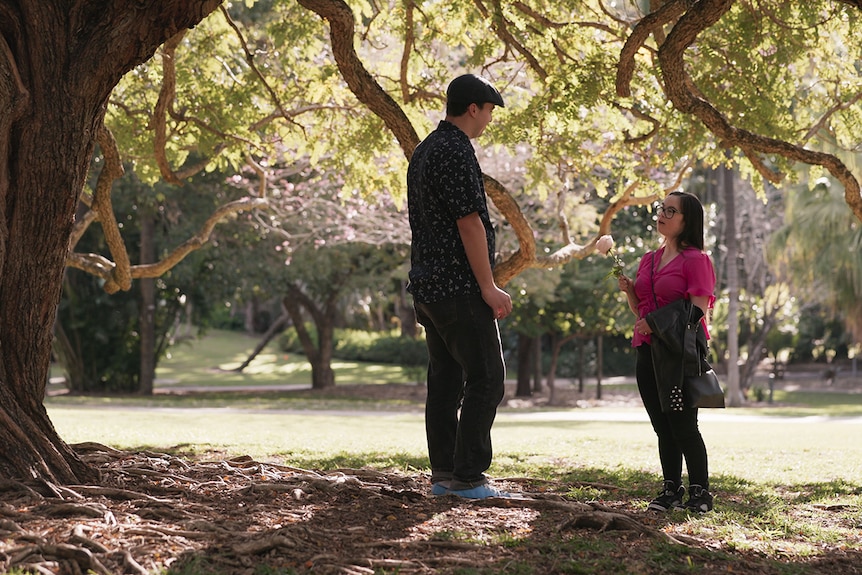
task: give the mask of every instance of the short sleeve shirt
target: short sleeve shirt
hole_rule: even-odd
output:
[[[469,137],[455,125],[444,120],[415,150],[409,163],[407,176],[409,220],[412,234],[411,247],[411,265],[408,288],[417,303],[430,303],[463,296],[481,294],[480,289],[468,260],[457,225],[457,220],[477,212],[485,228],[489,260],[492,265],[495,248],[495,236],[488,211],[481,170]]]
[[[715,299],[714,294],[716,279],[713,265],[709,256],[696,248],[691,247],[684,250],[658,271],[657,267],[664,251],[663,247],[656,251],[648,253],[641,259],[635,281],[635,293],[638,299],[638,317],[642,318],[656,309],[682,298],[701,297],[709,297],[708,307],[712,307]],[[635,333],[632,344],[634,347],[650,342],[650,336]],[[709,335],[705,322],[703,322],[704,330],[708,339]]]

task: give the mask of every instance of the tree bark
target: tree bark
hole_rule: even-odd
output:
[[[517,363],[517,376],[516,397],[532,397],[531,376],[532,374],[531,363],[533,352],[533,338],[523,334],[518,334]]]
[[[542,353],[542,336],[536,336],[533,341],[533,349],[531,361],[533,370],[533,391],[537,393],[541,392],[543,385],[542,378],[543,374]]]
[[[550,340],[551,355],[548,373],[546,377],[546,384],[549,390],[548,401],[548,405],[555,405],[556,398],[555,395],[555,382],[558,363],[561,350],[564,344],[576,338],[575,334],[562,337],[552,332]]]
[[[312,389],[324,389],[335,386],[335,375],[331,365],[334,348],[334,323],[336,296],[332,295],[327,299],[322,308],[307,296],[297,285],[288,284],[288,295],[283,300],[283,304],[288,313],[300,339],[305,354],[312,368]],[[315,343],[305,326],[300,308],[305,308],[311,316],[317,331],[317,342]]]
[[[742,405],[742,395],[740,389],[739,367],[738,363],[739,353],[739,277],[738,268],[739,254],[737,236],[734,173],[731,169],[723,168],[721,172],[725,204],[724,206],[727,219],[725,245],[727,250],[726,265],[726,277],[729,298],[728,315],[727,345],[728,349],[726,394],[728,407],[738,407]]]
[[[64,366],[66,373],[66,385],[69,392],[73,394],[83,392],[85,388],[84,384],[86,373],[80,354],[70,339],[58,318],[54,329],[55,340],[54,351],[59,359],[60,364]]]
[[[153,395],[156,364],[156,347],[155,308],[156,304],[155,289],[155,280],[151,278],[141,278],[140,283],[140,290],[141,302],[139,312],[140,354],[140,369],[138,385],[138,392],[142,395]],[[140,264],[149,264],[156,260],[155,244],[155,216],[145,208],[141,212]]]
[[[580,393],[583,393],[585,389],[585,343],[583,339],[579,339],[578,342],[579,371],[578,374],[578,388]]]
[[[193,26],[220,4],[220,0],[163,0],[144,3],[106,2],[30,1],[0,0],[0,213],[0,477],[63,483],[79,483],[98,480],[98,473],[78,457],[58,436],[42,403],[47,382],[54,325],[77,202],[87,176],[97,130],[101,124],[109,94],[126,72],[150,58],[161,43],[181,30]]]
[[[596,400],[602,400],[602,389],[603,367],[603,335],[599,334],[596,341],[597,345],[596,375]]]
[[[272,323],[267,331],[260,340],[254,349],[244,362],[232,371],[240,373],[247,367],[275,336],[282,332],[287,325],[290,319],[290,315],[285,308],[284,313],[277,318]]]

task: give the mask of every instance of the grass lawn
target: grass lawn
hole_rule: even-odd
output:
[[[212,386],[213,393],[181,395],[80,397],[58,395],[45,401],[52,420],[68,442],[96,441],[117,447],[176,449],[198,453],[207,451],[279,459],[295,465],[316,466],[343,460],[362,461],[378,466],[397,465],[423,468],[426,464],[424,430],[421,404],[366,398],[296,398],[284,393],[239,394],[218,389],[227,386],[262,388],[280,385],[307,385],[310,377],[304,358],[277,353],[272,343],[241,375],[228,371],[243,362],[258,341],[242,334],[214,331],[201,340],[175,347],[158,369],[159,387]],[[701,425],[709,450],[712,473],[765,483],[799,483],[841,480],[862,484],[862,395],[779,391],[775,392],[776,406],[702,411]],[[494,428],[496,474],[518,474],[546,468],[629,468],[658,473],[655,439],[642,408],[502,409]],[[399,367],[347,362],[335,364],[337,382],[405,383],[411,380]]]
[[[94,441],[125,449],[139,448],[247,455],[263,460],[275,460],[304,467],[363,464],[422,468],[426,466],[424,424],[421,414],[378,413],[371,414],[259,410],[235,410],[228,408],[104,408],[49,405],[49,415],[63,438],[71,443]],[[800,419],[775,419],[759,421],[728,417],[713,422],[707,415],[701,425],[709,450],[712,473],[756,482],[775,483],[811,483],[843,480],[862,485],[862,442],[858,441],[862,423],[812,422]],[[492,473],[499,475],[546,473],[543,469],[630,468],[657,474],[659,470],[653,433],[647,421],[594,421],[573,419],[564,411],[556,417],[529,418],[512,412],[499,414],[493,433],[496,455]]]
[[[182,343],[171,348],[168,357],[161,361],[157,370],[157,388],[186,387],[213,387],[240,386],[259,387],[288,385],[309,386],[311,381],[311,367],[303,355],[283,352],[278,349],[276,342],[271,342],[242,373],[231,371],[242,365],[260,340],[241,333],[213,330],[201,339]],[[333,364],[337,379],[340,383],[358,383],[373,384],[413,382],[415,376],[408,370],[396,365],[387,365],[335,360]]]

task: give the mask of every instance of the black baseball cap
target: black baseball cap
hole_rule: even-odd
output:
[[[447,101],[468,105],[474,103],[481,105],[485,103],[492,103],[500,107],[504,107],[504,103],[502,97],[498,91],[485,79],[473,74],[465,74],[454,79],[450,83],[447,89]]]

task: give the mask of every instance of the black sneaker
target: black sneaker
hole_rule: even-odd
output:
[[[691,485],[689,489],[690,496],[684,507],[686,510],[699,513],[705,513],[713,509],[713,496],[710,492],[699,485]]]
[[[674,509],[679,509],[683,507],[683,497],[685,493],[685,487],[671,480],[665,480],[663,489],[655,499],[649,504],[647,509],[664,512]]]

